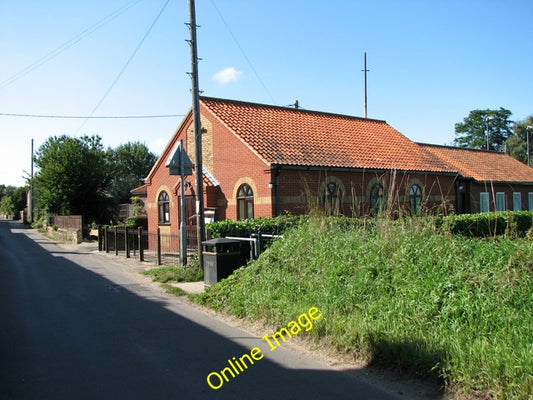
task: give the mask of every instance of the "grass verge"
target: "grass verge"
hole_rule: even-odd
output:
[[[326,340],[340,350],[354,354],[373,363],[442,379],[447,387],[464,393],[496,399],[530,399],[533,394],[533,243],[525,239],[491,238],[479,239],[440,234],[432,226],[416,220],[396,221],[377,221],[373,227],[349,229],[318,217],[285,234],[285,238],[276,242],[256,261],[200,295],[192,297],[195,301],[240,317],[261,320],[274,326],[281,327],[312,306],[319,307],[324,319],[308,334]]]
[[[195,265],[183,267],[179,266],[170,266],[158,267],[141,272],[145,275],[152,277],[153,281],[162,283],[173,282],[192,282],[201,281],[203,278],[203,272],[196,264]]]
[[[161,284],[161,286],[165,291],[165,292],[173,295],[178,297],[187,295],[187,292],[178,287],[173,286],[165,283]]]

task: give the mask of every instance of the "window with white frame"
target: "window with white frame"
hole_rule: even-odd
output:
[[[164,191],[163,191],[159,194],[158,199],[158,220],[160,224],[166,224],[170,222],[170,217],[169,198],[168,194]]]
[[[481,192],[480,195],[480,212],[488,212],[490,211],[489,194],[488,192]]]
[[[521,196],[521,192],[513,192],[513,211],[521,211],[522,207]]]
[[[506,209],[506,197],[504,192],[497,192],[496,195],[496,210],[499,211],[505,211]]]
[[[237,214],[238,220],[248,219],[254,217],[254,196],[252,188],[247,184],[243,184],[238,188],[237,199]]]
[[[533,212],[533,192],[529,192],[528,195],[528,210],[532,212]]]

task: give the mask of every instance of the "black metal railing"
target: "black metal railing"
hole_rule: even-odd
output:
[[[179,264],[180,260],[179,258],[180,254],[179,247],[180,239],[178,234],[162,234],[159,228],[154,232],[145,231],[143,228],[105,227],[99,229],[99,251],[103,251],[128,258],[135,258],[141,261],[152,262],[158,265],[172,265]],[[196,232],[192,230],[187,230],[187,246],[188,252],[194,252],[197,248]]]

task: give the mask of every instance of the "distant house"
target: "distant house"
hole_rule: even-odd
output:
[[[206,217],[216,220],[275,216],[287,212],[298,214],[307,212],[310,206],[322,208],[327,214],[360,215],[376,214],[386,209],[395,209],[408,213],[432,213],[452,208],[461,212],[474,212],[479,210],[531,208],[533,203],[533,169],[503,154],[414,143],[384,121],[321,112],[205,97],[200,98],[200,107],[202,128],[204,199]],[[179,176],[170,176],[165,164],[177,142],[182,139],[189,157],[194,161],[194,138],[191,110],[183,120],[145,180],[145,185],[136,192],[144,198],[150,231],[159,227],[163,233],[177,233],[181,218],[179,204]],[[194,176],[189,176],[186,183],[187,224],[190,230],[194,230],[196,189]]]

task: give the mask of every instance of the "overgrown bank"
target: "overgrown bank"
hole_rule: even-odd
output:
[[[533,244],[526,239],[512,239],[503,238],[479,239],[437,233],[433,225],[411,220],[399,222],[379,221],[368,226],[352,227],[322,219],[312,219],[285,233],[285,239],[276,242],[256,261],[196,298],[200,302],[240,317],[263,320],[275,326],[282,326],[311,305],[319,308],[323,314],[323,322],[308,334],[322,338],[341,349],[378,364],[402,368],[419,374],[437,376],[450,388],[494,398],[511,398],[526,399],[533,395],[533,300]]]

